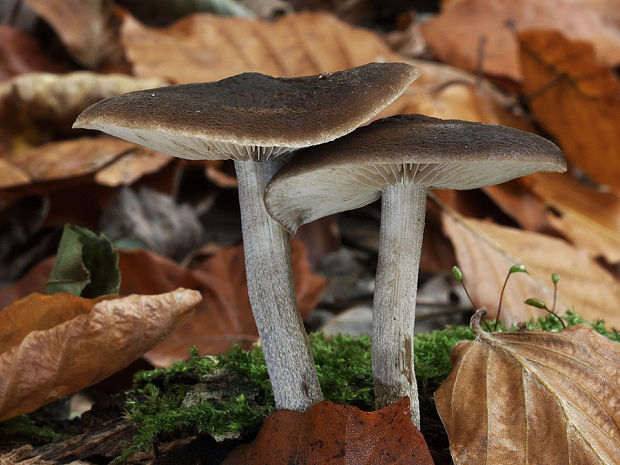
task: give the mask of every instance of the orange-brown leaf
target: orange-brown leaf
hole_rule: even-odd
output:
[[[591,320],[603,319],[610,327],[620,327],[620,282],[583,252],[560,239],[536,233],[496,225],[489,222],[462,218],[453,213],[443,215],[444,228],[455,248],[458,262],[464,273],[466,285],[477,307],[487,306],[491,318],[496,314],[500,291],[509,268],[514,264],[521,263],[527,267],[529,274],[516,273],[512,276],[504,294],[501,317],[502,321],[509,326],[547,313],[543,310],[525,305],[523,301],[529,298],[541,298],[551,309],[553,298],[553,287],[550,276],[553,272],[560,275],[557,310],[562,315],[566,309],[572,309],[586,319]]]
[[[473,323],[478,335],[477,340],[460,342],[451,350],[452,372],[435,394],[435,403],[448,434],[452,456],[457,465],[500,465],[522,463],[541,464],[614,465],[620,455],[620,409],[617,402],[620,397],[620,344],[606,338],[585,325],[578,325],[560,332],[524,331],[487,334],[481,331],[475,317]]]
[[[389,464],[406,465],[432,465],[433,461],[422,435],[413,425],[409,419],[409,398],[404,398],[397,403],[375,412],[364,412],[352,406],[344,406],[325,401],[317,403],[304,413],[288,410],[280,410],[268,417],[254,442],[249,445],[243,445],[234,450],[224,461],[224,465],[257,465],[261,464],[282,465],[293,463],[300,465],[336,465],[341,464],[370,465],[385,465]]]
[[[519,33],[521,51],[520,55],[523,74],[523,91],[529,98],[531,109],[536,119],[557,141],[569,160],[598,182],[620,188],[620,108],[620,83],[611,68],[597,62],[593,48],[589,43],[570,40],[557,31],[530,30]]]
[[[7,334],[0,347],[0,421],[34,410],[43,405],[101,380],[126,366],[155,345],[185,322],[201,299],[199,292],[182,289],[164,294],[147,296],[135,295],[98,301],[62,294],[47,296],[34,293],[1,311],[3,333]]]
[[[48,22],[56,32],[68,50],[78,62],[87,67],[93,69],[103,64],[114,64],[122,59],[122,52],[118,38],[119,20],[114,12],[112,2],[105,0],[25,0],[26,4]]]
[[[578,182],[568,176],[553,174],[542,176],[535,174],[529,178],[532,182],[532,190],[541,197],[558,212],[558,216],[548,212],[548,219],[552,226],[579,247],[587,251],[593,258],[602,256],[610,263],[620,263],[620,196],[613,191],[603,192]]]
[[[510,21],[520,30],[527,28],[541,28],[559,30],[576,39],[588,40],[593,43],[599,56],[607,63],[616,64],[620,62],[620,37],[615,26],[608,24],[606,12],[591,7],[584,2],[563,0],[522,0],[516,1],[494,0],[462,0],[451,4],[442,9],[442,13],[422,25],[422,32],[434,54],[443,62],[474,72],[479,67],[481,41],[484,41],[481,66],[484,73],[520,81],[522,77],[518,59],[518,45],[514,34],[505,22]]]
[[[371,31],[352,27],[330,15],[322,13],[301,13],[288,15],[274,22],[252,20],[238,17],[221,17],[205,14],[190,15],[168,27],[155,29],[146,27],[127,14],[121,29],[123,46],[136,75],[161,77],[176,83],[212,81],[243,72],[253,71],[275,76],[287,77],[309,75],[346,69],[373,61],[402,61]]]

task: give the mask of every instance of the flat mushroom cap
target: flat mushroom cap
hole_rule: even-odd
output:
[[[538,171],[566,172],[566,162],[560,149],[553,143],[537,135],[508,127],[456,120],[443,120],[420,115],[400,115],[376,121],[338,140],[299,151],[293,160],[278,172],[267,186],[264,199],[269,214],[292,234],[302,225],[324,216],[361,207],[377,200],[387,186],[405,182],[413,182],[427,188],[464,190],[497,184]]]
[[[323,143],[345,135],[370,119],[404,92],[420,74],[415,68],[405,63],[371,63],[362,66],[338,72],[295,78],[276,78],[257,73],[244,73],[215,82],[179,85],[127,93],[95,103],[79,115],[73,127],[99,130],[129,141],[182,158],[193,159],[221,159],[232,158],[242,160],[266,158],[298,148]]]

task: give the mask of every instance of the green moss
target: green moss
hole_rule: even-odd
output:
[[[134,379],[134,387],[128,394],[127,408],[129,419],[138,426],[139,431],[126,455],[142,450],[147,450],[169,434],[175,436],[207,433],[218,439],[238,437],[245,431],[259,427],[267,416],[275,410],[273,395],[261,348],[257,346],[248,351],[235,347],[225,354],[213,356],[201,357],[194,348],[188,361],[175,363],[171,368],[139,372]],[[322,390],[326,399],[337,403],[354,405],[365,410],[372,410],[374,406],[373,384],[371,369],[371,342],[368,336],[354,338],[340,335],[329,337],[314,332],[309,338]],[[456,326],[425,334],[416,335],[414,343],[416,377],[422,388],[434,388],[450,374],[450,350],[458,341],[475,339],[470,327]],[[527,322],[527,329],[560,330],[562,326],[552,315]],[[602,322],[590,323],[599,333],[619,342],[619,332],[607,330]],[[568,326],[587,322],[570,311],[565,318]],[[204,391],[219,390],[223,384],[222,395],[204,397]]]
[[[67,439],[71,435],[57,433],[49,426],[36,422],[27,415],[20,415],[0,423],[0,432],[4,435],[11,436],[9,435],[22,436],[39,439],[44,442],[50,442],[63,439]]]

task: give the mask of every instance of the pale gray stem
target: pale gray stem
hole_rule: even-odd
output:
[[[262,162],[244,161],[235,161],[239,192],[239,196],[249,297],[265,357],[267,367],[274,393],[276,408],[303,411],[323,399],[313,359],[296,301],[290,257],[290,247],[288,233],[268,215],[263,202],[263,196],[266,185],[283,162],[266,160]]]
[[[414,369],[414,326],[418,273],[425,218],[426,188],[405,181],[389,187],[383,192],[382,199],[380,241],[373,308],[372,337],[372,366],[375,390],[376,408],[383,408],[405,396],[409,396],[411,403],[411,419],[415,426],[420,428],[420,419],[418,393]]]

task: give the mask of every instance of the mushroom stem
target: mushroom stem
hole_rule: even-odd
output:
[[[427,189],[413,183],[403,181],[386,188],[382,195],[381,226],[379,251],[373,308],[372,337],[372,366],[377,410],[383,408],[406,396],[410,396],[411,406],[411,419],[416,427],[420,428],[420,419],[418,393],[414,369],[414,323],[419,263],[423,236]]]
[[[249,296],[274,394],[276,408],[303,411],[323,398],[310,348],[296,301],[290,258],[291,253],[288,233],[268,215],[263,202],[263,196],[267,183],[284,162],[276,160],[267,160],[262,162],[244,161],[235,161],[238,184],[247,279]]]

